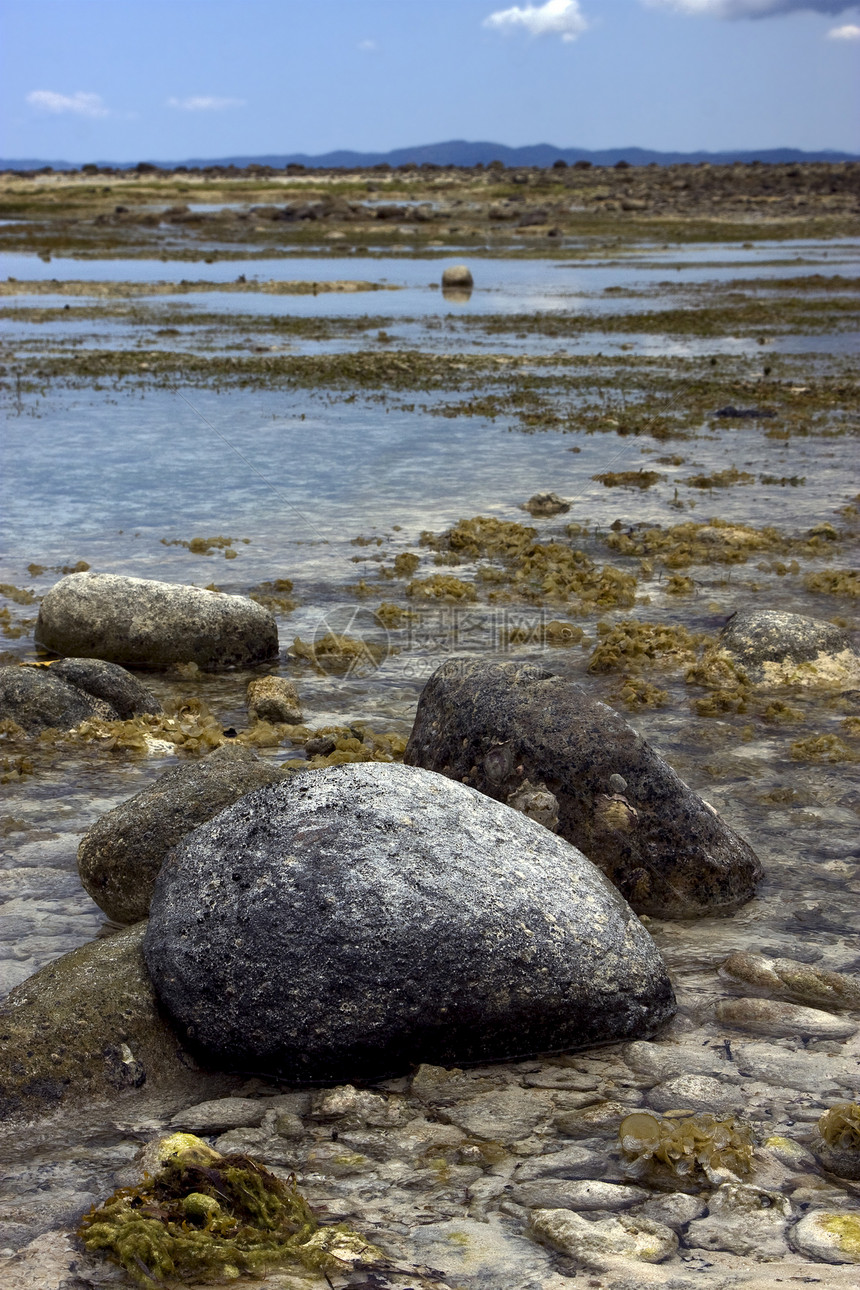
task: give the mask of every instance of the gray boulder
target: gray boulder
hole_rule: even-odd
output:
[[[753,684],[763,687],[792,684],[841,688],[860,684],[860,656],[853,647],[848,633],[829,622],[780,611],[755,609],[738,611],[730,617],[720,635],[720,646],[738,663],[743,666]]]
[[[277,1075],[288,1080],[353,1081],[401,1073],[421,1062],[443,1065],[510,1058],[654,1033],[674,1012],[674,996],[664,965],[649,934],[605,877],[573,848],[524,816],[442,776],[395,764],[369,763],[331,767],[249,795],[188,835],[168,856],[157,879],[144,953],[157,991],[187,1041],[226,1068]]]
[[[12,719],[29,734],[50,728],[67,730],[90,718],[97,717],[107,720],[125,719],[140,713],[158,713],[162,708],[148,689],[123,668],[97,660],[63,659],[48,667],[14,665],[0,668],[0,719]]]
[[[78,848],[78,869],[83,887],[109,918],[120,923],[133,923],[147,916],[155,881],[167,852],[187,833],[254,789],[281,782],[285,773],[243,746],[230,743],[220,747],[201,760],[172,767],[148,787],[104,815],[86,833]]]
[[[0,1008],[0,1121],[29,1120],[72,1104],[86,1103],[95,1115],[95,1105],[143,1093],[164,1097],[166,1106],[178,1108],[191,1098],[214,1097],[230,1089],[232,1082],[228,1076],[204,1073],[180,1044],[161,1012],[141,954],[144,925],[138,925],[108,938],[90,943],[55,960],[13,990]]]
[[[505,802],[525,779],[543,784],[559,804],[558,832],[599,866],[638,912],[672,919],[727,913],[751,898],[762,869],[752,849],[687,785],[628,723],[577,685],[531,664],[493,663],[481,659],[455,658],[440,666],[423,689],[404,762],[439,772]]]
[[[194,587],[108,574],[79,573],[62,578],[42,599],[35,631],[36,642],[47,650],[75,657],[104,659],[125,664],[154,667],[193,662],[204,670],[214,671],[251,666],[277,656],[278,638],[275,620],[267,609],[246,597],[222,594]]]

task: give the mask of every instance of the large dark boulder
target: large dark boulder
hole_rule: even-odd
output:
[[[192,833],[168,855],[156,883],[144,952],[157,992],[188,1043],[224,1068],[277,1075],[290,1081],[351,1081],[401,1073],[421,1062],[442,1065],[503,1059],[651,1034],[675,1011],[671,985],[654,942],[619,894],[584,856],[536,822],[442,776],[395,764],[366,763],[294,776],[287,784],[250,794]]]
[[[157,874],[168,851],[187,833],[254,789],[281,782],[285,773],[240,744],[225,744],[201,760],[172,767],[146,788],[99,819],[86,833],[78,848],[78,869],[83,887],[111,920],[130,924],[146,917]]]
[[[29,734],[50,728],[69,730],[85,720],[96,717],[106,720],[124,719],[143,713],[158,713],[162,708],[149,690],[126,670],[116,665],[98,660],[63,659],[49,666],[14,665],[0,668],[0,719],[12,719]]]
[[[228,595],[193,587],[110,574],[77,573],[63,578],[42,598],[34,638],[45,649],[68,656],[103,659],[123,664],[163,668],[179,663],[195,662],[201,669],[212,671],[251,666],[275,657],[278,651],[277,627],[271,612],[247,597]]]
[[[661,917],[682,918],[728,913],[752,897],[761,869],[753,850],[674,771],[628,723],[577,685],[533,665],[455,657],[435,671],[422,692],[404,760],[451,777],[503,802],[526,780],[546,786],[559,803],[558,832],[599,866],[637,911]]]

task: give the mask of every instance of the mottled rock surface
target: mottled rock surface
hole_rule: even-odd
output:
[[[337,766],[250,794],[198,829],[171,852],[158,876],[145,945],[146,960],[162,1001],[190,1040],[222,1065],[276,1073],[290,1079],[349,1080],[402,1072],[423,1060],[437,1064],[498,1059],[653,1032],[673,1013],[675,1003],[664,966],[648,933],[603,875],[571,846],[524,816],[442,776],[395,764]]]
[[[269,610],[246,597],[217,593],[195,587],[109,574],[77,573],[61,579],[42,599],[35,631],[36,642],[47,650],[75,657],[103,659],[123,664],[154,667],[193,662],[204,670],[216,671],[253,665],[273,658],[279,649],[276,623]]]
[[[109,918],[120,923],[132,923],[147,917],[157,875],[168,851],[190,831],[254,789],[282,782],[285,773],[242,745],[224,744],[204,758],[170,768],[151,785],[103,816],[87,831],[78,848],[78,869],[83,887]]]
[[[841,1211],[814,1210],[801,1218],[791,1233],[791,1243],[798,1251],[815,1259],[834,1264],[860,1264],[860,1216],[856,1213],[848,1213]]]
[[[274,676],[256,678],[248,685],[247,700],[249,713],[253,718],[275,724],[281,723],[298,724],[303,720],[300,698],[294,684],[285,678]]]
[[[12,990],[0,1010],[0,1120],[30,1118],[76,1103],[115,1102],[139,1090],[160,1087],[179,1102],[192,1088],[203,1094],[207,1079],[184,1051],[168,1023],[163,1018],[141,954],[144,926],[139,925],[108,938],[94,941],[61,957]],[[230,1080],[214,1076],[212,1092]]]
[[[788,684],[809,686],[846,687],[860,684],[860,655],[853,647],[848,633],[831,623],[806,616],[779,611],[754,609],[738,611],[729,619],[720,636],[720,646],[742,665],[753,683],[764,687]]]
[[[753,851],[701,798],[690,789],[637,732],[609,707],[591,698],[583,688],[531,664],[493,663],[473,658],[452,658],[436,671],[423,690],[405,756],[406,763],[442,773],[505,802],[525,779],[543,783],[559,802],[559,833],[600,866],[637,911],[664,917],[684,918],[729,912],[752,897],[761,868]],[[623,794],[613,791],[619,775],[627,783]]]
[[[0,719],[10,719],[31,734],[50,727],[68,731],[86,719],[123,720],[138,714],[161,712],[160,704],[144,685],[122,667],[99,660],[62,659],[49,666],[14,665],[0,668]]]

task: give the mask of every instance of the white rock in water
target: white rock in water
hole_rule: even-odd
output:
[[[678,1236],[669,1228],[648,1219],[624,1215],[595,1221],[590,1221],[567,1209],[540,1209],[533,1212],[531,1219],[531,1229],[536,1238],[591,1267],[600,1267],[605,1260],[619,1257],[639,1260],[649,1263],[658,1263],[674,1254],[678,1247]]]
[[[835,1264],[860,1264],[860,1217],[856,1212],[815,1210],[804,1216],[791,1232],[791,1242],[796,1250],[814,1259]]]
[[[575,1211],[606,1210],[624,1210],[647,1200],[649,1193],[642,1188],[594,1180],[543,1179],[524,1183],[514,1188],[511,1199],[529,1209],[569,1209]]]

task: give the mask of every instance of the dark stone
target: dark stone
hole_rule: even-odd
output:
[[[730,617],[720,635],[720,645],[729,652],[759,680],[764,671],[763,664],[770,662],[798,664],[817,661],[852,650],[850,638],[846,632],[832,623],[801,615],[772,610],[739,610]]]
[[[168,851],[186,834],[253,789],[281,782],[284,773],[240,744],[223,745],[199,761],[183,763],[166,771],[154,783],[104,815],[86,833],[78,848],[78,867],[83,887],[110,919],[120,923],[132,923],[146,917],[157,874]]]
[[[64,658],[51,665],[51,673],[84,693],[110,704],[118,719],[125,720],[144,714],[157,715],[162,712],[162,707],[150,690],[127,670],[115,664],[97,659]]]
[[[752,897],[761,869],[753,850],[685,783],[629,724],[610,708],[591,698],[583,688],[533,665],[455,658],[442,665],[424,686],[404,761],[437,771],[503,801],[526,779],[543,783],[559,802],[558,832],[600,867],[637,911],[661,917],[682,918],[728,913]],[[627,783],[623,794],[616,791],[618,776]]]
[[[0,720],[11,719],[29,733],[51,728],[67,730],[90,718],[98,716],[108,718],[116,716],[108,704],[101,703],[53,674],[53,668],[14,665],[0,668]]]
[[[419,1062],[444,1065],[505,1059],[652,1034],[675,1012],[671,985],[654,942],[618,893],[589,861],[542,826],[470,789],[428,772],[396,764],[365,763],[297,775],[287,783],[250,794],[189,835],[168,856],[156,883],[144,952],[157,992],[188,1043],[223,1067],[298,1081],[353,1081],[403,1073]]]

